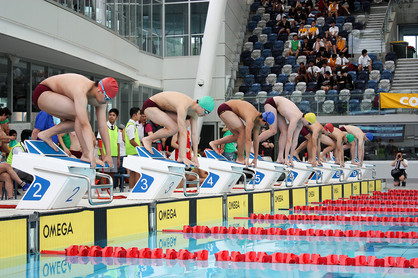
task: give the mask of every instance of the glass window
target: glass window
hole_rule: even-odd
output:
[[[118,83],[120,87],[119,91],[121,103],[120,104],[120,116],[119,114],[120,119],[120,123],[126,125],[126,124],[130,118],[129,111],[132,105],[130,99],[131,93],[131,89],[129,83],[123,82]]]
[[[152,45],[151,52],[154,54],[158,55],[162,55],[161,51],[162,47],[162,4],[153,4],[152,9],[152,42],[151,40]]]
[[[174,37],[166,37],[166,56],[187,56],[188,54],[188,47],[187,49],[188,44],[187,42],[188,36],[178,36]]]
[[[50,67],[48,69],[48,77],[64,73],[64,70]]]
[[[131,106],[138,106],[140,109],[142,106],[142,102],[143,104],[142,97],[141,89],[143,89],[140,86],[134,85],[132,90],[133,98],[133,105]]]
[[[192,3],[191,6],[191,25],[190,23],[191,29],[191,34],[203,34],[207,15],[208,6],[208,2],[203,2],[201,3]]]
[[[142,50],[152,52],[150,51],[151,39],[151,29],[150,31],[151,25],[151,6],[149,5],[145,5],[144,3],[142,11],[142,27],[143,25],[142,32]]]
[[[30,94],[30,90],[29,83],[30,85],[29,63],[20,61],[13,66],[13,111],[13,116],[12,114],[13,121],[27,121],[27,111],[29,111],[30,104],[29,102]]]
[[[172,5],[166,5],[165,14],[165,33],[167,36],[188,34],[188,4],[174,4]]]
[[[9,63],[8,59],[4,57],[0,57],[0,107],[6,107],[9,105],[8,102],[8,97],[10,90],[10,78]]]
[[[116,7],[116,3],[115,5],[114,0],[107,0],[106,6],[106,10],[105,15],[106,19],[105,26],[113,30],[115,30],[115,25],[116,27],[115,21]]]
[[[32,76],[32,93],[38,85],[45,79],[47,78],[47,67],[34,64],[33,63],[31,68]],[[41,110],[32,104],[32,112],[38,112]]]

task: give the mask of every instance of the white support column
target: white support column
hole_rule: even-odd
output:
[[[205,29],[203,39],[203,43],[200,55],[194,90],[194,100],[210,94],[211,85],[216,57],[216,50],[218,45],[222,22],[225,12],[227,0],[210,0],[208,10],[205,26]],[[200,132],[203,122],[202,117],[198,122],[198,132]],[[216,111],[211,112],[216,114]]]

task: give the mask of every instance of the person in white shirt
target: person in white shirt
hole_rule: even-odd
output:
[[[137,155],[136,147],[141,146],[138,132],[136,122],[140,119],[140,115],[141,111],[138,107],[132,107],[130,110],[130,119],[126,125],[124,137],[125,137],[125,147],[126,155]],[[140,174],[132,171],[130,171],[129,186],[130,190],[133,188],[140,176]]]
[[[391,174],[393,176],[394,180],[394,186],[399,186],[400,182],[402,182],[402,186],[406,186],[406,182],[405,181],[407,177],[406,171],[407,165],[408,167],[408,162],[407,160],[403,158],[403,155],[400,151],[396,156],[395,160],[392,162],[392,166],[395,167],[392,171]]]
[[[348,66],[349,62],[349,61],[345,56],[343,52],[340,52],[339,54],[339,58],[338,56],[336,61],[337,69],[339,72],[341,69],[345,69]]]
[[[337,38],[339,32],[339,28],[337,27],[335,22],[333,22],[332,21],[331,26],[327,32],[327,35],[330,39],[335,41]]]
[[[320,68],[320,72],[324,77],[325,75],[326,72],[332,73],[332,70],[330,66],[328,66],[326,61],[323,61],[322,63],[322,67]]]
[[[371,72],[372,68],[372,62],[371,58],[367,55],[367,50],[365,49],[362,50],[362,54],[359,58],[358,63],[359,64],[358,69],[360,71],[367,69],[368,69],[369,73]]]
[[[311,64],[307,70],[308,80],[311,81],[317,81],[318,79],[318,74],[320,73],[320,69],[315,64],[314,66],[314,61],[311,60],[309,63]]]
[[[136,124],[137,130],[138,128],[138,133],[140,141],[142,142],[142,139],[145,135],[145,127],[147,124],[147,118],[145,114],[141,111],[140,117],[137,123]]]

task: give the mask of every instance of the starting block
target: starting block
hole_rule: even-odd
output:
[[[141,199],[152,200],[166,198],[170,197],[182,180],[186,181],[185,174],[195,175],[197,177],[196,181],[189,182],[185,182],[184,191],[185,196],[194,196],[199,194],[200,187],[199,184],[199,178],[197,174],[193,172],[189,172],[185,170],[186,165],[175,161],[166,159],[163,155],[154,148],[153,149],[154,154],[152,154],[145,149],[145,147],[136,147],[138,155],[130,155],[124,158],[123,167],[141,174],[140,178],[132,190],[127,197],[127,199]],[[195,193],[192,194],[187,192],[187,185],[191,184],[196,184],[197,189]]]
[[[348,180],[351,175],[351,178],[356,177],[357,179],[358,173],[353,166],[353,168],[349,167],[346,165],[343,167],[342,167],[338,164],[333,163],[335,162],[330,161],[328,162],[324,162],[323,165],[328,167],[337,166],[338,171],[335,172],[329,181],[332,183],[333,182],[344,182],[348,181]]]
[[[247,178],[244,172],[245,165],[241,164],[231,161],[227,160],[224,156],[217,154],[214,150],[204,150],[206,157],[198,157],[200,169],[207,171],[208,175],[204,181],[201,186],[201,193],[213,193],[217,194],[222,193],[230,193],[233,187],[238,181],[241,176],[244,178],[244,189],[247,191],[251,191],[255,188],[248,188]]]
[[[319,165],[317,166],[320,171],[320,174],[319,174],[316,171],[313,175],[309,181],[308,184],[312,185],[315,184],[327,184],[330,180],[336,173],[338,171],[340,171],[339,167],[340,166],[336,164],[332,164],[324,163],[326,164]],[[319,182],[318,183],[319,179],[318,174],[320,176],[321,181]],[[339,176],[343,177],[343,173]]]
[[[12,166],[33,176],[34,180],[17,206],[17,209],[56,209],[77,206],[87,190],[89,195],[89,201],[91,205],[107,204],[113,201],[113,179],[108,175],[96,172],[96,169],[91,169],[90,164],[79,159],[68,157],[67,154],[58,148],[58,152],[55,151],[43,141],[31,140],[26,140],[25,142],[28,152],[26,153],[19,153],[13,157]],[[92,189],[108,189],[110,198],[99,200],[93,200],[91,193]],[[95,184],[96,177],[105,178],[110,182],[107,184]],[[102,168],[101,166],[96,168]]]
[[[256,171],[255,176],[255,180],[250,183],[255,183],[255,189],[260,190],[270,189],[274,188],[274,184],[280,177],[284,173],[289,173],[285,169],[285,165],[277,163],[263,160],[259,154],[257,160],[257,167],[253,168]],[[250,152],[250,159],[254,159],[254,154]],[[286,183],[286,178],[285,181]]]
[[[360,179],[364,179],[368,177],[367,176],[369,176],[369,178],[375,179],[376,177],[376,165],[369,164],[363,163],[362,167],[360,167],[357,165],[353,165],[352,166],[351,161],[347,162],[346,161],[346,165],[351,166],[351,167],[356,166],[356,169],[359,173]],[[356,161],[358,161],[357,158]]]
[[[299,186],[305,186],[311,176],[315,171],[314,167],[312,165],[305,162],[301,162],[294,158],[293,159],[293,167],[288,167],[288,170],[290,170],[290,172],[287,178],[287,183],[291,185],[292,187]]]

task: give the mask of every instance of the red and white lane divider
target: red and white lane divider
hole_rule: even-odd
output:
[[[157,248],[153,249],[147,248],[138,249],[137,247],[133,247],[126,249],[122,247],[115,247],[109,246],[102,248],[98,246],[74,245],[71,245],[63,251],[46,250],[42,250],[40,254],[72,256],[91,257],[106,257],[129,258],[163,259],[174,260],[208,260],[208,250],[201,250],[193,253],[188,251],[187,249],[181,249],[177,251],[173,249],[166,249],[165,254],[162,248]]]
[[[344,200],[338,199],[340,200],[325,200],[322,202],[316,202],[315,204],[339,205],[376,205],[395,206],[399,206],[397,205],[406,206],[414,206],[418,205],[418,201],[388,201],[368,200]]]
[[[371,212],[375,213],[376,212],[383,212],[388,213],[399,212],[418,213],[418,208],[414,208],[390,207],[369,207],[347,206],[294,206],[293,211],[310,211],[317,212],[321,211],[322,212],[326,211],[339,212],[359,212],[364,213]],[[291,210],[293,209],[288,209]]]
[[[286,229],[278,228],[273,228],[251,227],[247,229],[243,227],[235,227],[215,226],[210,228],[207,226],[196,226],[192,227],[188,225],[184,225],[183,230],[177,230],[163,229],[162,232],[171,233],[182,233],[205,234],[219,234],[264,235],[296,236],[306,236],[329,237],[356,237],[379,238],[394,238],[417,239],[418,237],[417,232],[413,231],[409,232],[396,231],[375,231],[371,230],[367,231],[355,230],[349,230],[343,231],[338,229],[334,230],[330,229],[325,230],[321,229],[309,229],[305,230],[298,228],[290,228]]]
[[[323,257],[318,254],[313,254],[305,253],[298,255],[291,253],[283,253],[279,252],[271,254],[267,254],[266,252],[258,252],[252,251],[242,254],[238,251],[232,251],[230,254],[228,250],[222,250],[215,254],[216,261],[247,262],[272,263],[301,264],[330,265],[355,266],[386,267],[409,268],[418,268],[418,258],[412,258],[410,261],[403,257],[390,257],[378,258],[375,256],[366,256],[362,255],[352,258],[346,255],[339,255],[333,254]]]

